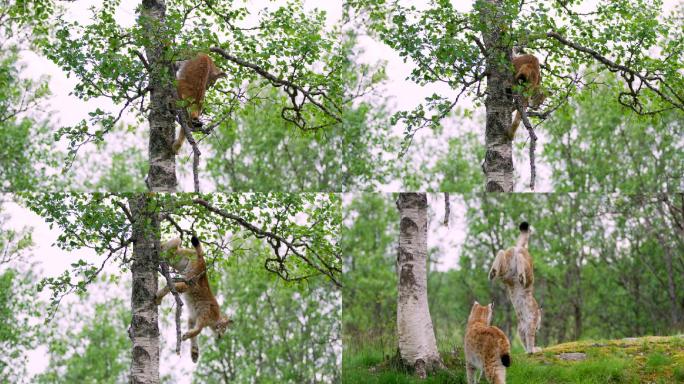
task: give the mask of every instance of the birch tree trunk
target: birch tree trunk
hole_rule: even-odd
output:
[[[400,226],[399,243],[397,259],[398,289],[397,323],[399,351],[402,362],[407,366],[415,369],[417,375],[422,378],[426,377],[428,373],[444,366],[438,353],[428,304],[427,287],[427,198],[425,193],[401,193],[397,202],[400,218]]]
[[[512,142],[505,131],[512,123],[512,112],[513,108],[512,99],[506,90],[511,88],[511,62],[512,48],[506,45],[503,35],[507,27],[504,15],[502,0],[478,0],[477,5],[480,13],[479,17],[484,25],[490,27],[482,36],[488,54],[486,58],[487,84],[485,105],[486,109],[486,120],[485,139],[486,151],[483,169],[486,176],[486,192],[513,192],[513,175]]]
[[[129,199],[130,210],[135,221],[133,225],[133,236],[135,240],[133,249],[131,309],[132,314],[129,335],[132,342],[132,355],[130,375],[130,383],[151,384],[159,384],[159,339],[158,310],[154,300],[158,285],[157,276],[157,267],[159,263],[159,223],[157,215],[149,206],[147,195],[141,194]],[[171,147],[175,137],[175,124],[174,73],[172,63],[165,58],[168,38],[165,23],[165,14],[166,8],[164,0],[142,0],[138,22],[146,34],[145,54],[150,88],[150,109],[148,120],[150,129],[148,146],[149,160],[149,169],[146,181],[148,189],[153,192],[175,192],[177,187],[175,155]]]
[[[150,131],[148,147],[149,157],[149,169],[147,180],[148,190],[156,192],[175,192],[177,187],[175,155],[172,149],[172,144],[175,137],[175,124],[174,73],[172,63],[165,58],[168,44],[163,41],[170,41],[165,23],[165,0],[142,0],[141,15],[138,21],[146,33],[148,40],[145,49],[148,65],[149,86],[151,87],[150,98],[150,109],[148,120]]]
[[[159,264],[158,245],[158,236],[159,224],[156,213],[150,208],[149,202],[146,194],[140,194],[129,198],[129,204],[130,210],[135,221],[133,225],[133,236],[135,240],[133,248],[133,262],[131,267],[132,279],[131,312],[132,314],[129,335],[132,342],[132,356],[130,376],[130,384],[159,384],[159,341],[158,310],[154,300],[157,289],[157,268]]]

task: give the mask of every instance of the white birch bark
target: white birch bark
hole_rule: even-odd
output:
[[[146,195],[140,194],[129,199],[130,210],[135,220],[133,228],[133,235],[135,240],[133,250],[133,262],[131,266],[132,280],[131,309],[131,322],[128,333],[132,343],[132,354],[130,376],[129,383],[134,384],[159,384],[159,340],[158,311],[155,301],[158,281],[157,266],[159,264],[158,247],[156,236],[158,232],[159,224],[155,213],[150,211]]]
[[[489,27],[482,35],[487,54],[487,64],[486,115],[485,141],[486,149],[485,159],[482,168],[485,174],[487,192],[513,192],[513,175],[514,171],[512,155],[512,142],[506,132],[512,121],[513,104],[509,93],[511,88],[512,48],[506,45],[503,40],[504,31],[508,26],[504,24],[506,18],[502,16],[503,9],[502,0],[478,0],[481,9],[479,17],[485,25]]]
[[[427,287],[427,198],[425,193],[401,193],[397,202],[400,218],[400,229],[397,262],[398,288],[397,323],[399,350],[400,356],[404,364],[415,369],[418,376],[425,377],[427,373],[444,366],[437,350],[436,341],[428,304]]]
[[[148,146],[149,156],[149,171],[146,181],[149,190],[155,192],[175,192],[177,187],[175,154],[172,148],[176,133],[175,122],[174,72],[171,62],[167,59],[165,54],[168,49],[168,44],[164,42],[166,37],[165,16],[166,7],[165,0],[142,0],[141,15],[138,21],[149,40],[145,47],[146,56],[149,64],[150,108],[148,119],[150,133]]]

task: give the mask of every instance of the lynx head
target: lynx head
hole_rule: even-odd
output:
[[[468,319],[468,323],[478,322],[482,322],[486,324],[490,326],[492,317],[493,311],[492,312],[493,304],[491,303],[486,306],[480,305],[476,300],[473,305]]]
[[[220,339],[223,335],[228,327],[228,326],[232,324],[232,320],[231,320],[225,315],[221,315],[219,319],[214,326],[213,329],[218,339],[219,338]]]

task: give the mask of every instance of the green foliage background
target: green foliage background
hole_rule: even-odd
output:
[[[518,235],[517,222],[528,220],[534,229],[529,248],[535,264],[535,296],[543,310],[541,330],[538,334],[538,344],[545,346],[567,341],[594,338],[618,338],[645,335],[667,335],[684,331],[684,299],[679,288],[684,284],[684,242],[681,237],[684,214],[684,196],[680,194],[653,195],[515,194],[511,195],[465,195],[452,198],[452,203],[466,206],[466,238],[458,253],[450,250],[443,254],[437,249],[430,250],[430,270],[428,278],[428,294],[431,314],[440,349],[449,351],[459,347],[472,301],[494,302],[494,323],[514,340],[517,321],[502,284],[488,282],[487,273],[498,250],[513,246]],[[393,195],[356,194],[345,207],[345,228],[342,235],[345,258],[343,333],[345,357],[370,348],[392,356],[396,350],[396,284],[395,263],[398,219]],[[437,263],[456,256],[458,260],[458,268],[443,271],[436,268]],[[434,212],[439,218],[444,212]]]

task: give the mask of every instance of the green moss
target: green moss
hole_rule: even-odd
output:
[[[519,349],[513,348],[512,365],[507,371],[507,384],[574,384],[623,383],[630,384],[647,383],[684,383],[684,337],[647,337],[636,339],[610,340],[586,340],[561,344],[545,348],[542,353],[527,355]],[[447,370],[438,373],[422,381],[390,364],[382,354],[371,349],[349,356],[345,354],[343,358],[343,383],[362,383],[366,384],[397,383],[465,383],[465,376],[462,350],[455,343],[450,350],[442,354]],[[559,358],[560,353],[579,352],[586,354],[586,359],[581,361],[564,361]]]
[[[684,382],[684,367],[675,367],[673,374],[673,378],[679,382]]]

